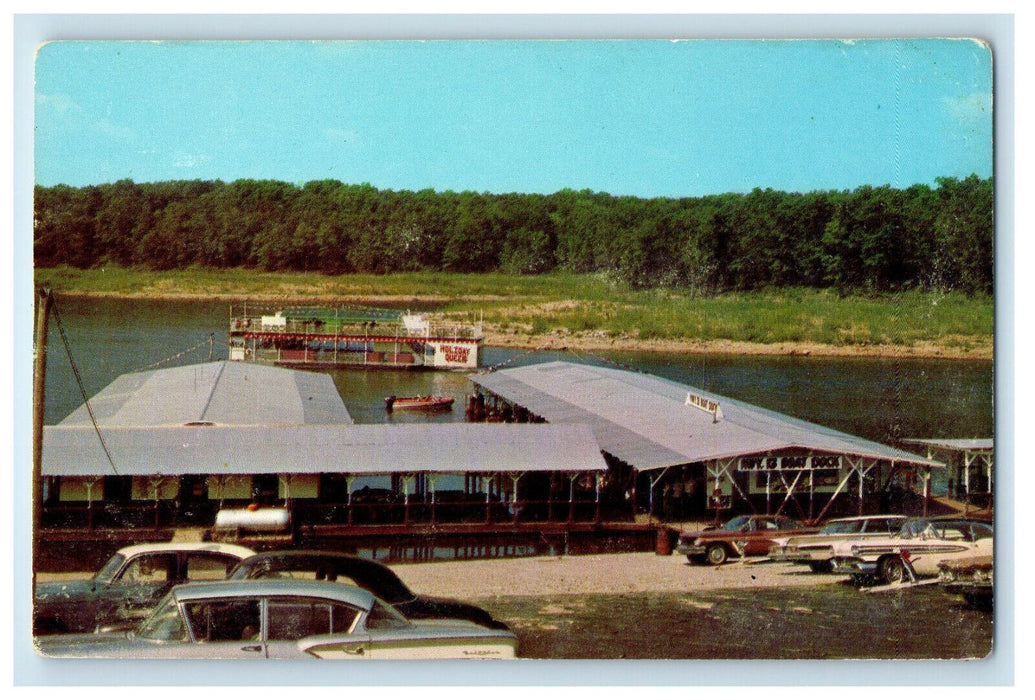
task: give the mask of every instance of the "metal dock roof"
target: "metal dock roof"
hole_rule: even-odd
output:
[[[934,448],[938,448],[951,451],[974,452],[992,451],[994,448],[994,438],[954,439],[925,439],[912,438],[900,440],[904,443],[919,444]]]
[[[518,367],[470,377],[473,383],[515,404],[520,405],[551,423],[589,423],[602,449],[641,471],[703,461],[760,454],[778,450],[801,449],[943,468],[941,462],[662,378],[623,370],[558,361]]]
[[[130,427],[184,425],[191,423],[211,423],[219,425],[260,425],[349,424],[353,421],[329,375],[239,362],[216,362],[153,370],[122,375],[91,399],[90,404],[99,426]],[[63,426],[92,425],[85,403],[59,423]]]
[[[325,473],[336,472],[358,474],[436,472],[440,473],[562,471],[573,472],[606,471],[606,463],[590,428],[584,425],[446,423],[401,425],[208,426],[169,426],[149,428],[104,428],[100,430],[120,476],[138,476],[200,474]],[[111,476],[114,472],[92,427],[58,425],[44,428],[43,476]]]

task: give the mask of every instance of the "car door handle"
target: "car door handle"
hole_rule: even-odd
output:
[[[359,656],[364,655],[365,651],[364,647],[361,645],[346,645],[348,644],[342,646],[342,651],[346,654]]]
[[[247,645],[242,647],[241,650],[243,651],[258,652],[262,652],[262,644],[258,645]]]

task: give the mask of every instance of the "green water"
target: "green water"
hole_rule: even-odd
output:
[[[515,364],[557,360],[611,363],[641,370],[887,444],[899,437],[932,437],[955,438],[990,437],[994,430],[992,361],[694,355],[670,353],[536,353],[500,348],[483,348],[483,364],[490,365],[517,358]],[[181,302],[132,300],[57,299],[58,314],[87,395],[93,396],[118,376],[166,360],[197,344],[202,346],[164,366],[208,361],[210,354],[216,360],[227,358],[227,330],[231,307],[225,302]],[[329,371],[356,423],[435,421],[440,422],[463,421],[464,398],[473,390],[466,373],[440,372],[382,371],[356,369]],[[51,326],[44,422],[56,424],[82,403],[82,396],[57,329]],[[452,411],[432,414],[400,411],[388,415],[384,408],[384,397],[391,395],[436,394],[456,397]]]

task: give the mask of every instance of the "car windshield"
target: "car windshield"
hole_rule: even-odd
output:
[[[903,539],[914,539],[923,536],[931,536],[935,534],[934,529],[929,521],[923,520],[912,520],[906,522],[896,536]]]
[[[855,520],[857,521],[837,521],[826,524],[821,531],[822,534],[847,534],[860,532],[863,521]]]
[[[365,623],[368,630],[408,627],[411,623],[397,611],[389,605],[379,600],[375,599],[372,607],[368,614]]]
[[[955,540],[978,541],[976,540],[992,537],[992,528],[982,523],[977,523],[965,521],[951,521],[934,525],[934,529],[940,539]]]
[[[186,639],[186,629],[175,598],[169,593],[155,609],[138,627],[135,635],[140,638],[162,641],[182,641]]]
[[[977,523],[972,526],[974,541],[993,537],[993,528],[987,524]]]
[[[724,530],[731,531],[745,531],[750,529],[750,518],[747,516],[737,516],[728,521],[723,527]]]
[[[93,577],[94,581],[111,581],[121,568],[126,559],[122,554],[115,553]]]

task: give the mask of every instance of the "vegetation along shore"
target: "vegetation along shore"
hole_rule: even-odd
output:
[[[328,180],[298,185],[274,181],[180,181],[137,184],[129,180],[91,187],[36,187],[33,249],[38,283],[47,280],[58,294],[237,299],[280,303],[413,305],[445,315],[484,315],[487,344],[512,347],[707,352],[990,358],[993,352],[993,181],[972,176],[937,179],[937,187],[859,187],[854,190],[801,193],[766,190],[679,199],[614,196],[601,192],[564,190],[548,195],[386,190]]]
[[[458,319],[484,319],[486,344],[506,347],[556,349],[755,354],[915,357],[991,359],[993,350],[993,296],[913,290],[897,293],[840,295],[831,290],[792,287],[705,295],[682,288],[636,289],[605,274],[554,273],[535,275],[492,273],[471,274],[432,272],[328,275],[317,273],[265,272],[247,269],[219,270],[199,268],[165,271],[107,266],[85,269],[68,267],[36,268],[35,283],[49,285],[58,295],[185,300],[224,300],[229,303],[341,305],[356,304],[415,308]]]

